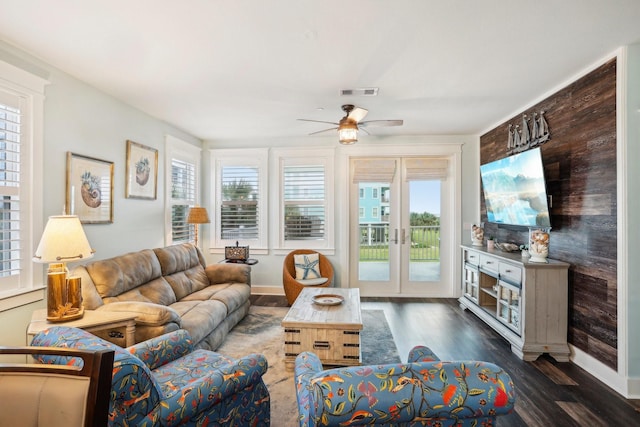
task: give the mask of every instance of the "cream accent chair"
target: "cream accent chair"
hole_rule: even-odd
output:
[[[114,358],[114,351],[106,349],[97,351],[59,348],[55,347],[0,347],[0,426],[42,427],[107,427]],[[43,364],[6,362],[11,355],[32,356],[32,355],[45,355],[68,356],[83,360],[82,367],[78,366]],[[16,360],[15,356],[11,356],[11,360]]]
[[[285,257],[283,265],[283,285],[288,304],[291,306],[305,286],[326,287],[331,287],[333,283],[334,273],[333,267],[327,257],[313,250],[301,249],[297,250],[294,250]],[[319,261],[320,275],[328,280],[321,284],[311,284],[307,285],[302,283],[296,279],[296,274],[294,258],[295,255],[306,254],[317,254],[319,255]]]

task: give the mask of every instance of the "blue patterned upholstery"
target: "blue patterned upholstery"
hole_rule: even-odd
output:
[[[411,426],[466,427],[495,425],[496,416],[507,414],[513,410],[515,401],[515,390],[510,376],[501,368],[491,363],[476,361],[441,361],[428,347],[416,346],[409,354],[407,363],[339,368],[324,370],[320,361],[315,354],[308,352],[302,353],[296,357],[295,375],[300,427],[359,425]]]
[[[80,329],[60,326],[55,326],[37,334],[30,345],[92,349],[109,348],[115,351],[109,418],[109,426],[203,426],[207,425],[266,426],[270,425],[270,397],[262,378],[267,369],[267,361],[262,354],[250,354],[235,361],[220,354],[202,349],[194,350],[192,341],[187,330],[178,330],[123,349]],[[72,364],[78,361],[56,356],[39,356],[38,361],[42,363]]]

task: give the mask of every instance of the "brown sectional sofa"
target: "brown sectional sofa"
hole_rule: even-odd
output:
[[[82,278],[82,291],[84,308],[93,310],[136,313],[136,343],[179,329],[186,329],[190,334],[197,348],[215,350],[222,342],[230,330],[248,313],[250,305],[250,266],[241,264],[215,264],[206,266],[201,250],[191,244],[182,244],[163,248],[141,250],[108,259],[95,261],[75,268],[71,274]]]

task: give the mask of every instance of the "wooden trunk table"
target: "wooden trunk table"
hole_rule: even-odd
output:
[[[357,365],[361,364],[360,332],[363,326],[361,312],[359,289],[325,288],[308,287],[304,288],[282,321],[285,332],[285,367],[289,370],[293,370],[296,356],[301,352],[310,351],[316,354],[324,365],[344,366]],[[334,295],[344,298],[342,304],[332,305],[321,305],[313,301],[314,297]]]

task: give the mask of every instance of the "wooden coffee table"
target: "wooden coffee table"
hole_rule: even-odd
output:
[[[282,321],[282,325],[285,330],[285,367],[289,370],[293,370],[296,356],[303,351],[309,351],[315,353],[324,365],[343,366],[360,365],[362,361],[360,333],[363,326],[361,312],[359,289],[327,288],[308,287],[304,288]],[[344,299],[340,304],[336,301],[340,299]],[[314,303],[314,297],[320,300]],[[321,305],[325,303],[335,305]]]

